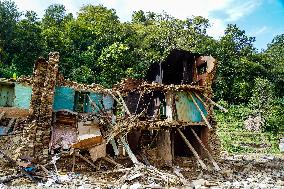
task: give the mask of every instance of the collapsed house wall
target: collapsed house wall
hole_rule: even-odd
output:
[[[48,159],[50,153],[55,153],[56,150],[67,150],[71,148],[89,150],[94,160],[105,155],[105,150],[106,141],[110,143],[115,155],[121,154],[122,142],[121,136],[127,135],[130,148],[134,153],[140,153],[144,135],[156,143],[158,159],[164,164],[171,165],[175,155],[193,155],[189,150],[183,150],[188,147],[176,130],[180,128],[198,153],[202,155],[202,150],[198,141],[194,139],[192,128],[201,140],[213,153],[217,152],[216,138],[212,113],[212,107],[207,98],[213,96],[211,87],[215,68],[215,59],[197,54],[176,50],[171,53],[165,62],[154,65],[145,78],[152,83],[131,79],[125,80],[113,89],[108,90],[96,85],[85,85],[65,80],[58,73],[59,53],[50,53],[48,62],[41,58],[35,64],[32,81],[32,88],[26,85],[17,84],[16,95],[18,107],[29,108],[28,124],[24,129],[19,148],[13,150],[19,155],[25,155],[36,157],[41,161]],[[30,97],[30,106],[27,106],[29,99],[18,94],[22,92]],[[213,129],[209,130],[210,122]],[[21,103],[20,98],[26,99]],[[127,149],[124,143],[123,149]],[[96,153],[97,149],[101,153]]]

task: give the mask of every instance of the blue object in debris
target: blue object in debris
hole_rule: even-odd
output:
[[[35,172],[36,171],[36,167],[34,166],[30,166],[32,167],[27,167],[23,169],[27,172]]]

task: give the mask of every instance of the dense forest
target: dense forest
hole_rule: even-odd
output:
[[[246,35],[245,31],[230,23],[225,30],[224,35],[217,40],[207,35],[207,30],[210,26],[210,20],[197,16],[183,20],[175,18],[165,13],[160,14],[152,12],[135,11],[132,15],[132,20],[128,22],[121,22],[115,11],[100,5],[98,6],[88,5],[81,8],[77,15],[66,12],[64,5],[55,4],[48,7],[41,19],[34,11],[20,12],[12,1],[0,1],[0,77],[18,77],[22,75],[31,75],[34,62],[39,56],[46,57],[50,51],[60,51],[60,69],[66,78],[83,83],[96,83],[109,87],[126,77],[142,78],[150,64],[163,60],[172,48],[177,48],[214,56],[218,61],[218,69],[214,89],[214,99],[225,105],[231,105],[231,114],[217,116],[221,119],[226,119],[234,114],[234,119],[240,120],[246,117],[260,115],[265,123],[262,131],[277,133],[284,128],[284,34],[275,37],[271,43],[267,45],[267,49],[259,53],[254,46],[255,38]]]

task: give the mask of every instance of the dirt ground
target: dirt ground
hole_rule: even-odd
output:
[[[55,183],[54,179],[50,179],[46,182],[35,184],[31,182],[28,178],[18,178],[6,184],[0,184],[0,189],[13,188],[23,189],[26,188],[77,188],[81,189],[90,188],[128,188],[132,189],[141,188],[186,188],[205,189],[209,188],[216,189],[236,189],[240,188],[251,189],[284,189],[284,155],[275,156],[255,154],[245,155],[225,156],[217,161],[222,170],[218,171],[212,170],[210,162],[205,163],[210,170],[202,170],[197,164],[196,160],[192,158],[178,158],[174,166],[170,168],[158,169],[152,167],[120,168],[112,169],[111,166],[103,165],[101,171],[97,172],[77,172],[73,173],[69,172],[60,172],[60,183]],[[0,172],[0,180],[7,178],[7,175],[11,175],[17,173],[13,168],[5,169],[2,168]]]

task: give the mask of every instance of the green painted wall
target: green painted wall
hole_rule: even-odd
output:
[[[195,105],[187,92],[180,92],[176,93],[177,98],[178,97],[176,101],[176,106],[178,118],[179,121],[183,121],[200,122],[203,120],[201,114]],[[197,97],[193,95],[194,98],[197,103],[205,116],[208,114],[204,106],[201,102]]]
[[[25,109],[29,109],[30,105],[31,98],[32,92],[32,87],[30,86],[16,83],[15,86],[15,93],[14,106],[20,108]]]
[[[69,87],[58,86],[55,90],[54,101],[53,109],[56,111],[62,109],[67,109],[73,111],[74,111],[74,106],[75,90]]]

